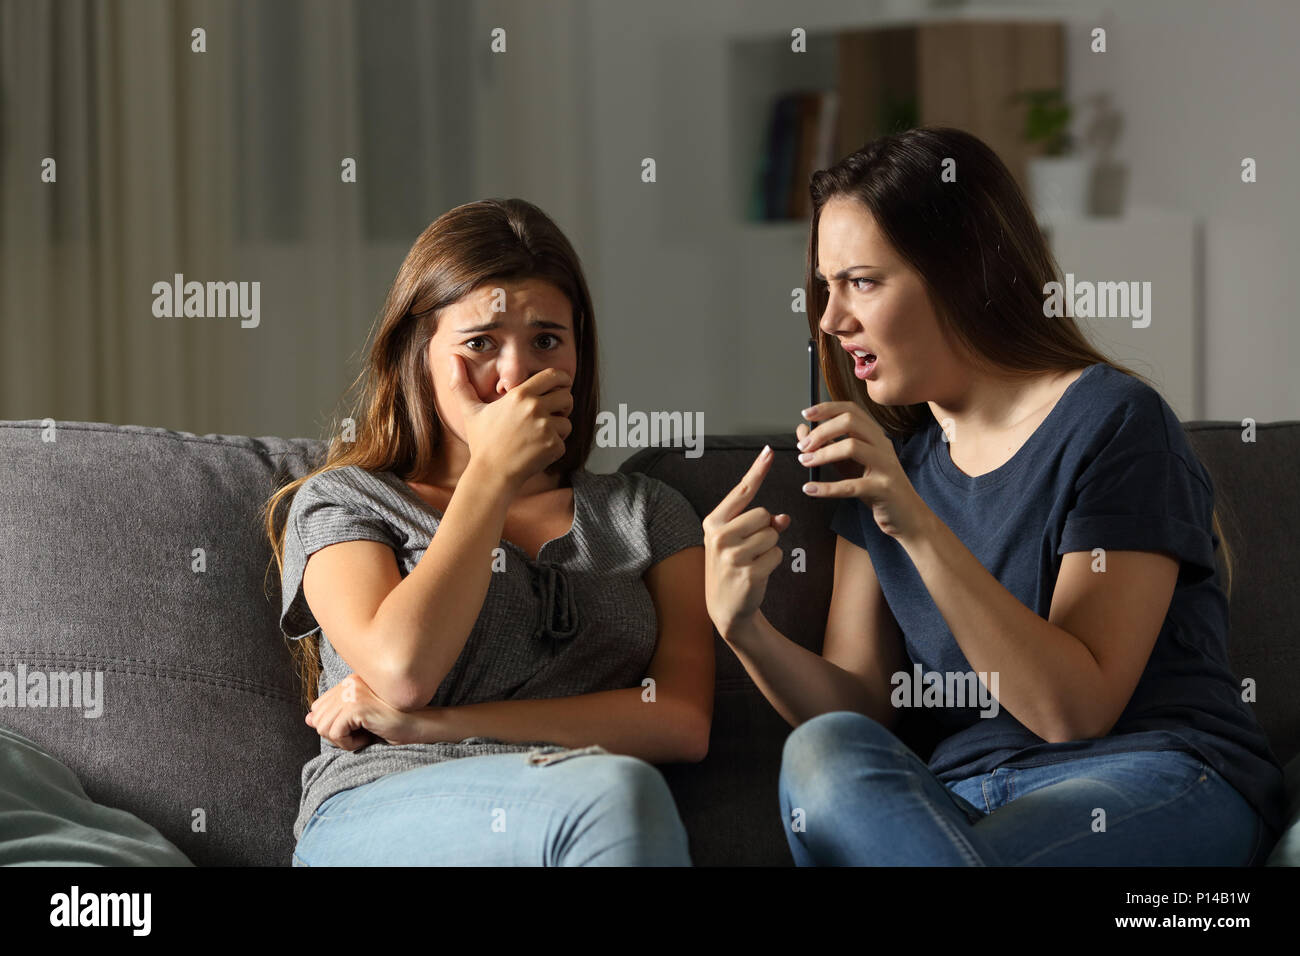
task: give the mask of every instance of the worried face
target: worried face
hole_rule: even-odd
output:
[[[461,355],[471,386],[481,402],[491,403],[545,368],[557,368],[576,378],[577,364],[576,341],[572,316],[573,308],[567,296],[548,281],[536,279],[492,280],[442,310],[428,348],[428,361],[432,374],[437,412],[445,428],[457,439],[464,443],[463,414],[459,403],[450,397],[450,354]]]

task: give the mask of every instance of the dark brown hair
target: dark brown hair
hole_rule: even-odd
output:
[[[536,279],[550,282],[566,295],[571,304],[578,367],[571,387],[574,403],[565,454],[546,470],[565,475],[584,466],[593,444],[599,400],[597,349],[594,309],[579,257],[555,223],[539,207],[520,199],[488,199],[461,205],[439,216],[416,240],[399,269],[376,325],[362,371],[349,390],[360,389],[348,416],[355,430],[355,441],[343,441],[338,424],[330,427],[326,456],[321,466],[276,490],[264,507],[264,523],[279,573],[283,574],[284,521],[298,487],[315,474],[353,464],[369,471],[391,470],[405,480],[420,480],[431,473],[441,446],[442,426],[435,409],[433,379],[426,359],[440,311],[482,285],[505,280]],[[321,669],[316,636],[289,642],[302,684],[306,707],[315,699]]]
[[[853,376],[853,360],[834,338],[818,328],[829,298],[827,283],[816,278],[819,217],[831,198],[852,199],[864,206],[896,253],[920,276],[942,332],[984,372],[1027,380],[1049,372],[1066,372],[1102,362],[1155,388],[1147,378],[1094,349],[1071,317],[1044,315],[1044,285],[1061,280],[1061,271],[1017,182],[997,154],[975,135],[950,127],[921,127],[880,137],[811,177],[812,218],[807,250],[805,280],[810,335],[818,342],[820,364],[832,399],[860,404],[891,438],[904,438],[934,421],[928,404],[885,406],[872,401],[864,384]],[[1225,593],[1231,594],[1232,556],[1215,507],[1212,518],[1213,532],[1219,537],[1227,574]],[[955,181],[943,181],[946,160],[955,173]]]

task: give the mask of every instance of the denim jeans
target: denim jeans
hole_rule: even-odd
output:
[[[1002,769],[945,784],[887,728],[865,715],[839,710],[817,716],[796,727],[784,744],[779,793],[786,837],[797,865],[968,866],[1009,865],[1058,866],[1243,866],[1261,863],[1272,847],[1259,813],[1228,783],[1197,756],[1174,750],[1106,754],[1024,769]]]
[[[528,753],[496,754],[453,759],[390,775],[333,795],[321,804],[306,825],[293,855],[293,866],[370,865],[505,866],[690,866],[687,836],[665,779],[653,765],[637,758],[590,747],[554,752],[533,761]]]

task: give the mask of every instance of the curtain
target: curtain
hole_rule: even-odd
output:
[[[108,421],[207,432],[320,436],[359,368],[362,347],[402,257],[423,227],[452,205],[478,197],[476,110],[500,96],[484,78],[488,29],[468,2],[305,2],[0,0],[0,418]],[[186,282],[259,284],[259,324],[250,328],[238,315],[157,317],[155,285],[179,276]],[[341,178],[345,158],[358,164],[355,184]],[[41,181],[47,158],[54,161],[54,182]],[[196,53],[193,30],[202,28],[206,50]]]

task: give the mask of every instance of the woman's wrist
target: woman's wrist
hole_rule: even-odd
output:
[[[759,638],[761,632],[760,619],[764,619],[760,609],[744,617],[735,619],[719,630],[719,634],[728,645],[737,648],[747,648],[753,645]]]
[[[914,500],[906,526],[893,536],[909,554],[915,549],[934,541],[936,533],[942,523],[921,496],[913,490]]]
[[[492,493],[512,495],[515,490],[516,481],[511,480],[500,468],[495,468],[483,458],[475,458],[471,456],[468,463],[456,486],[457,489],[462,485]]]
[[[463,486],[477,494],[482,494],[492,500],[509,502],[516,496],[522,482],[511,478],[502,471],[481,459],[471,459],[457,484],[458,490]]]
[[[464,738],[459,734],[454,729],[454,707],[424,707],[409,713],[409,731],[407,735],[412,743],[426,743],[453,742]]]

